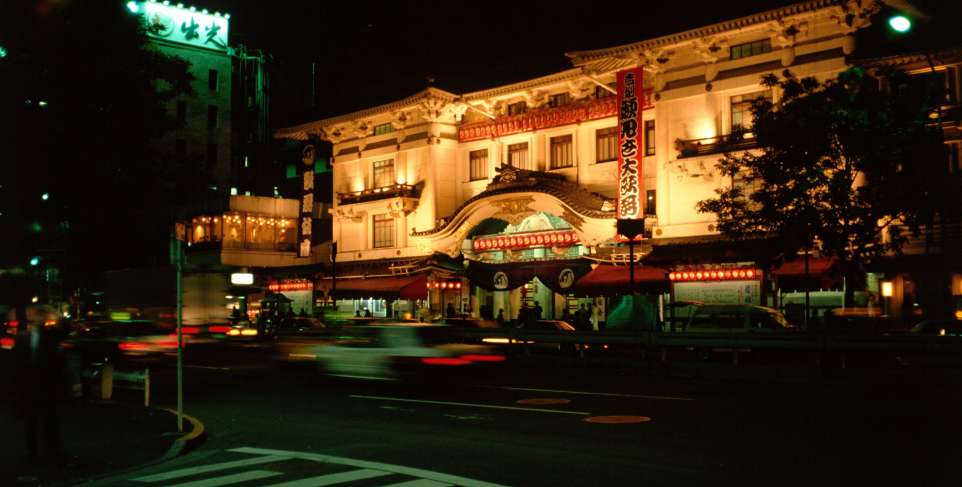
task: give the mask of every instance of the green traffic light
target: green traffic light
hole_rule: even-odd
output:
[[[907,32],[911,29],[912,25],[911,21],[907,17],[903,15],[895,15],[897,16],[890,17],[888,21],[890,27],[895,31],[899,33],[903,33]]]
[[[45,192],[41,195],[41,199],[44,201],[50,200],[49,199],[50,195],[46,192]]]
[[[30,264],[31,266],[35,266],[39,265],[39,261],[40,261],[39,257],[35,257],[37,256],[30,258]]]

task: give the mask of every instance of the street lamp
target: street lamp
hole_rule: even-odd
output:
[[[140,10],[140,7],[138,3],[134,1],[130,1],[125,5],[132,14],[138,14]]]
[[[899,33],[904,33],[908,32],[912,28],[912,24],[911,20],[907,17],[903,15],[894,15],[888,19],[888,25],[895,31]]]

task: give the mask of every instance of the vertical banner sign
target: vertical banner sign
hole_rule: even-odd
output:
[[[619,114],[618,191],[617,219],[637,219],[643,216],[642,197],[642,163],[640,155],[642,145],[642,100],[643,94],[642,79],[643,69],[640,67],[617,72],[618,108]]]
[[[298,257],[309,257],[311,253],[312,229],[312,223],[314,191],[314,167],[316,156],[315,146],[311,145],[307,145],[302,151],[303,173],[303,185],[299,219],[300,222],[298,234]]]

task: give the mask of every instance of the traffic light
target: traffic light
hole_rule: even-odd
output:
[[[48,192],[44,192],[41,196],[42,201],[46,201],[49,200],[50,196]]]
[[[40,262],[40,258],[37,256],[35,256],[31,258],[29,262],[31,266],[38,266]]]

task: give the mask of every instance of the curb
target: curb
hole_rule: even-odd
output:
[[[205,427],[202,422],[195,418],[186,414],[182,414],[183,418],[191,424],[191,431],[188,433],[176,439],[162,459],[164,461],[172,459],[185,453],[203,442],[206,438],[206,432]],[[178,411],[168,408],[157,408],[170,413],[176,416]]]

